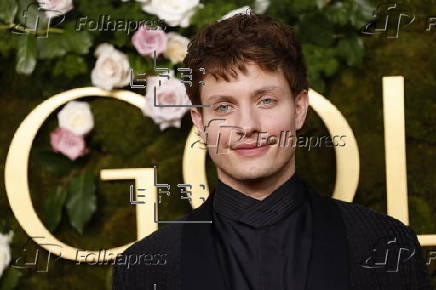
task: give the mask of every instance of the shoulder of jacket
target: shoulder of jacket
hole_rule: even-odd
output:
[[[384,281],[390,285],[389,289],[423,289],[432,290],[431,281],[424,259],[423,253],[417,236],[414,230],[397,219],[387,215],[354,203],[335,200],[335,203],[341,212],[346,228],[350,251],[349,250],[353,274],[355,278],[354,282],[362,285],[362,289],[379,289],[380,285],[374,287],[373,281]],[[388,263],[377,265],[373,263],[384,254]],[[385,271],[389,271],[389,275],[379,275]],[[378,257],[376,253],[382,253]]]
[[[416,234],[411,228],[399,220],[395,218],[374,210],[355,203],[342,201],[333,199],[335,203],[340,210],[345,223],[349,231],[359,232],[361,234],[371,233],[371,235],[377,235],[381,236],[392,235],[405,237],[408,240],[415,240]]]
[[[168,223],[151,234],[135,242],[115,258],[113,264],[113,290],[142,289],[148,288],[153,283],[149,281],[157,281],[171,285],[169,289],[174,289],[174,283],[177,285],[178,281],[169,278],[176,276],[180,262],[180,251],[181,231],[183,227],[183,223]],[[175,221],[184,221],[189,214],[188,214]],[[168,273],[174,273],[169,276]]]
[[[149,235],[135,242],[126,249],[122,254],[134,254],[148,252],[150,251],[167,250],[170,248],[175,246],[181,239],[181,234],[183,226],[183,223],[168,223],[160,228]],[[187,219],[188,214],[180,218],[174,221],[183,221]]]

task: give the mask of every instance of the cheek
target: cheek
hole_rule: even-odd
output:
[[[230,153],[231,147],[233,145],[244,141],[244,136],[240,131],[235,128],[218,128],[220,127],[211,129],[207,137],[207,142],[209,146],[208,149],[211,154],[216,155],[219,151],[219,157],[224,159],[226,154]]]
[[[265,116],[264,117],[261,124],[262,124],[262,130],[268,132],[269,134],[276,135],[280,134],[281,131],[292,131],[294,128],[294,120],[291,115],[289,108],[286,112]]]
[[[205,141],[208,145],[212,145],[217,143],[216,142],[218,137],[218,132],[213,128],[207,128],[204,134]]]
[[[222,122],[218,121],[213,121],[209,124],[211,125],[206,129],[205,134],[206,142],[211,146],[221,146],[225,145],[228,139],[228,134],[229,128],[223,128],[219,127],[222,126]],[[208,148],[210,149],[217,150],[215,149],[217,148],[213,147]]]

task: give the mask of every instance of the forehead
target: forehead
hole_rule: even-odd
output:
[[[200,94],[203,101],[207,100],[211,95],[222,94],[240,94],[252,92],[264,88],[277,88],[276,91],[289,92],[289,86],[283,72],[280,68],[275,71],[270,71],[264,70],[256,64],[247,62],[245,64],[246,71],[244,72],[240,70],[234,69],[236,76],[232,77],[230,73],[228,75],[228,81],[222,78],[217,78],[212,74],[206,74],[204,79],[205,85],[200,87]]]

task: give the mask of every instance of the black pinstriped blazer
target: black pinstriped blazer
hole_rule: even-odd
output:
[[[310,199],[313,215],[312,255],[309,268],[309,274],[306,290],[428,290],[433,289],[415,232],[396,219],[352,203],[343,202],[327,197],[322,197],[304,182],[306,191]],[[113,267],[113,290],[153,289],[156,283],[156,290],[224,290],[223,279],[212,245],[211,224],[176,223],[167,225],[129,247],[115,263]],[[199,208],[181,218],[179,221],[211,220],[212,203],[214,191]],[[136,263],[126,263],[131,256],[130,261],[136,261],[139,255],[147,255],[152,259],[140,260]],[[264,289],[268,290],[283,290],[281,289]]]

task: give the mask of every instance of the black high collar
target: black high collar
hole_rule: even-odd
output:
[[[331,198],[322,197],[303,181],[303,186],[312,208],[313,218],[313,233],[311,247],[311,258],[309,266],[309,274],[305,290],[316,290],[323,289],[346,290],[350,289],[348,257],[348,247],[345,226],[340,211]],[[202,222],[212,220],[212,202],[215,195],[213,191],[203,204],[198,208],[192,211],[187,218],[187,223],[183,225],[181,252],[181,268],[182,275],[181,290],[225,290],[224,275],[220,270],[213,244],[213,237],[212,224]]]
[[[224,183],[219,178],[216,186],[213,201],[213,207],[216,212],[228,218],[248,225],[257,228],[273,224],[289,215],[303,203],[305,197],[298,174],[294,173],[287,181],[282,184],[263,200],[259,200],[252,197],[248,196],[241,192]]]

